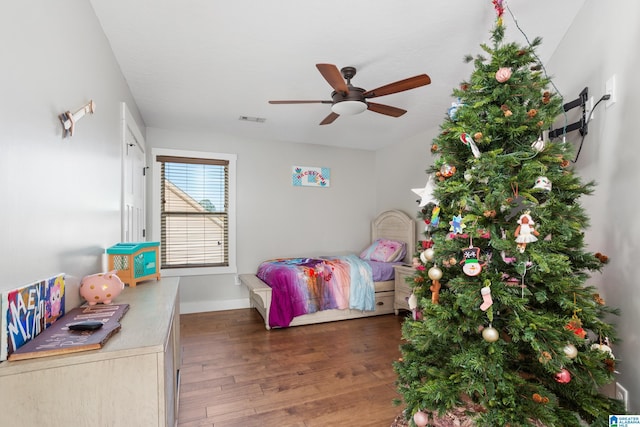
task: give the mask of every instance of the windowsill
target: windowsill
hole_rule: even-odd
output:
[[[161,276],[166,277],[200,276],[208,275],[229,274],[236,274],[238,269],[234,266],[230,266],[228,267],[219,267],[189,268],[185,268],[165,269],[161,270]]]

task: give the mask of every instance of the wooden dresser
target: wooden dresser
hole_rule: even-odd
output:
[[[114,302],[131,305],[121,321],[121,330],[109,339],[102,349],[20,361],[8,361],[0,363],[0,425],[16,427],[51,426],[148,426],[169,427],[177,425],[179,370],[181,357],[180,338],[178,278],[165,278],[142,283],[134,288],[126,287]]]

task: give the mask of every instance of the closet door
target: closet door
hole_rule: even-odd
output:
[[[123,102],[122,118],[123,134],[123,166],[122,229],[121,242],[140,242],[146,240],[145,201],[146,173],[145,145],[143,137],[135,121]]]

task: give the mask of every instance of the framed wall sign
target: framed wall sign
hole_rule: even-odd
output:
[[[330,168],[322,167],[292,166],[292,180],[293,186],[294,186],[330,187]]]

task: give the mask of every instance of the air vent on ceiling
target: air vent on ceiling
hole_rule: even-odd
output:
[[[266,120],[266,118],[255,117],[247,116],[240,116],[239,119],[241,121],[247,121],[259,123],[264,123]]]

